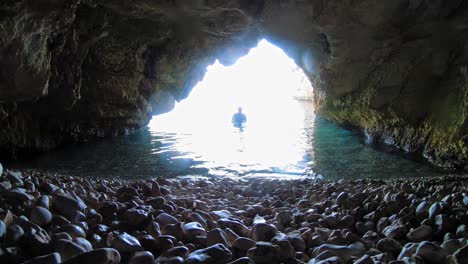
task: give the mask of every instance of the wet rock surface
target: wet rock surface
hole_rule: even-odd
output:
[[[251,179],[247,180],[196,178],[133,180],[129,181],[54,175],[32,171],[24,171],[10,178],[7,169],[0,180],[8,182],[30,198],[13,200],[7,189],[0,189],[0,263],[220,263],[457,263],[465,263],[468,248],[466,230],[468,215],[467,194],[468,176],[450,176],[387,181],[379,180],[332,181]],[[22,188],[26,182],[30,182],[28,189]]]

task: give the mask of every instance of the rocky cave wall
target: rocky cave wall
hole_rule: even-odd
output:
[[[51,149],[61,144],[128,132],[146,124],[152,115],[171,110],[175,100],[182,100],[203,76],[208,65],[218,59],[227,65],[243,55],[263,37],[280,47],[302,67],[315,87],[315,102],[318,113],[339,123],[361,127],[371,141],[384,142],[424,156],[437,166],[468,169],[468,70],[468,2],[460,0],[391,0],[377,1],[369,0],[289,1],[285,0],[225,1],[218,0],[192,1],[173,0],[161,1],[142,0],[126,1],[96,0],[4,0],[0,5],[0,150],[8,155]]]

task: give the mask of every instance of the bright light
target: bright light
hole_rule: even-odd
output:
[[[239,59],[234,65],[226,67],[217,62],[208,67],[205,77],[192,91],[187,99],[177,103],[173,111],[153,118],[149,125],[151,131],[160,135],[176,135],[170,141],[171,147],[162,151],[181,151],[181,157],[205,162],[202,166],[211,168],[212,173],[221,168],[227,168],[242,172],[254,170],[265,171],[278,169],[292,174],[304,166],[298,166],[305,154],[306,138],[304,131],[304,109],[293,97],[303,95],[305,90],[311,89],[310,84],[303,72],[282,50],[263,39],[248,55]],[[232,125],[231,118],[240,105],[247,117],[245,130],[240,131]]]

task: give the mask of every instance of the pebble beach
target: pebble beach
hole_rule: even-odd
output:
[[[0,263],[98,263],[138,263],[185,264],[208,263],[212,264],[231,263],[344,263],[430,263],[468,263],[468,176],[456,175],[395,180],[349,180],[333,181],[305,179],[297,180],[211,178],[155,178],[144,180],[117,180],[98,178],[86,178],[51,174],[29,170],[11,171],[0,167]]]

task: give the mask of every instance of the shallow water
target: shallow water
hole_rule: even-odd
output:
[[[201,129],[167,128],[158,127],[158,118],[146,128],[132,135],[113,138],[94,143],[70,147],[52,151],[34,159],[10,165],[14,167],[46,169],[50,171],[81,176],[100,176],[109,177],[140,178],[160,176],[169,177],[184,175],[210,175],[236,177],[280,177],[284,178],[311,177],[322,177],[328,179],[336,179],[377,178],[381,179],[423,176],[434,176],[442,173],[425,163],[408,159],[399,152],[384,150],[363,144],[361,137],[356,133],[342,128],[320,117],[316,117],[310,104],[298,101],[289,112],[291,116],[279,122],[278,118],[271,120],[255,120],[255,116],[249,116],[247,125],[242,131],[232,126],[229,122],[209,131]],[[277,113],[272,113],[273,117],[277,117]]]

